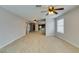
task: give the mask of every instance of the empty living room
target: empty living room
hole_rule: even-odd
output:
[[[1,5],[0,8],[0,53],[79,53],[79,6],[77,5]]]

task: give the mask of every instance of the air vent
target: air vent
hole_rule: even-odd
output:
[[[43,5],[36,5],[36,7],[41,7]]]

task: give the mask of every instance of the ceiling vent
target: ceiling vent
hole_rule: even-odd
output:
[[[36,5],[36,7],[41,7],[43,5]]]

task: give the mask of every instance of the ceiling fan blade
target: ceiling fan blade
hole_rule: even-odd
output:
[[[38,21],[36,19],[33,21]]]
[[[57,10],[64,10],[64,8],[56,8],[58,9],[54,9]]]
[[[53,13],[58,14],[56,11],[53,11]]]

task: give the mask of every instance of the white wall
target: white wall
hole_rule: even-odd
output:
[[[5,10],[1,8],[0,9],[0,48],[5,46],[6,45],[19,38],[25,35],[26,31],[26,27],[25,20],[24,20],[21,18],[13,14],[12,14]]]
[[[25,24],[27,24],[26,27],[26,34],[29,34],[30,30],[30,26],[28,22]]]
[[[38,23],[35,23],[35,30],[37,33],[38,29]]]
[[[54,36],[55,28],[55,23],[53,18],[47,17],[46,20],[46,36]]]
[[[79,7],[76,8],[63,15],[63,16],[65,20],[64,21],[65,25],[64,23],[65,31],[65,32],[66,33],[62,34],[56,32],[56,36],[68,42],[76,47],[78,47],[79,49]],[[56,20],[62,17],[61,15],[60,17],[56,19]]]

